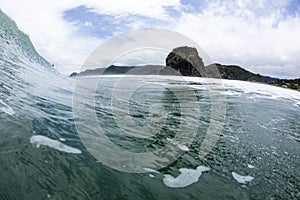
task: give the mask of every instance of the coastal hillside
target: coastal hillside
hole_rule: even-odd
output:
[[[239,66],[233,65],[224,65],[218,63],[214,64],[211,64],[217,66],[218,69],[223,79],[238,80],[256,82],[264,82],[264,81],[261,75],[252,73],[252,72],[246,70]],[[208,67],[212,65],[207,66]]]
[[[215,63],[205,66],[202,59],[197,52],[196,48],[184,46],[173,49],[173,51],[168,54],[165,61],[166,65],[164,66],[156,65],[134,66],[117,66],[113,65],[106,68],[89,69],[85,71],[77,73],[75,72],[70,75],[70,77],[82,76],[101,75],[116,75],[120,74],[141,75],[175,75],[188,76],[199,77],[220,78],[225,79],[246,81],[253,82],[265,83],[287,88],[293,89],[300,90],[299,79],[291,80],[285,80],[253,73],[239,66],[235,65],[224,65],[217,63]]]

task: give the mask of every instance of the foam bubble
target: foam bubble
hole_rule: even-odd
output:
[[[253,180],[255,178],[251,176],[243,176],[238,174],[234,172],[232,172],[232,175],[235,180],[240,183],[245,184],[247,182],[249,182]]]
[[[80,150],[73,147],[71,147],[62,143],[62,142],[55,140],[49,138],[41,135],[35,135],[30,138],[30,142],[36,146],[38,148],[42,145],[47,146],[49,147],[63,152],[76,154],[80,154],[81,152]]]
[[[153,174],[149,174],[149,177],[154,178],[155,176]]]
[[[248,168],[252,169],[256,167],[250,164],[246,165],[248,166]]]
[[[177,144],[178,148],[184,151],[189,151],[189,148],[185,145],[178,144],[178,146]]]
[[[192,169],[182,168],[178,170],[182,173],[180,175],[175,178],[173,176],[169,175],[164,175],[163,181],[166,186],[172,188],[181,188],[186,187],[198,181],[202,173],[202,172],[210,170],[208,167],[203,166],[199,166],[195,169]]]

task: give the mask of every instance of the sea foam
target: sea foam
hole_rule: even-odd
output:
[[[49,138],[41,135],[35,135],[30,138],[30,142],[36,146],[38,148],[42,145],[47,146],[49,147],[63,152],[76,154],[80,154],[81,152],[80,150],[73,147],[71,147],[62,143],[62,142],[55,140]]]
[[[251,176],[243,176],[238,174],[234,172],[232,172],[232,175],[235,180],[240,183],[245,184],[247,182],[249,182],[253,180],[254,178]]]
[[[283,88],[266,84],[248,82],[244,81],[232,80],[221,80],[224,84],[225,88],[229,88],[238,89],[251,97],[261,98],[278,99],[287,99],[294,102],[296,105],[300,100],[300,95],[299,91]]]
[[[167,141],[172,144],[176,146],[183,151],[189,151],[189,148],[185,145],[181,144],[174,140],[170,138],[166,138]]]
[[[198,181],[202,173],[202,172],[210,170],[208,167],[203,166],[199,166],[195,169],[192,169],[182,168],[178,170],[182,173],[180,175],[175,178],[173,176],[169,175],[164,175],[163,181],[166,186],[172,188],[181,188],[186,187]]]
[[[250,164],[247,164],[248,168],[252,169],[256,167]]]

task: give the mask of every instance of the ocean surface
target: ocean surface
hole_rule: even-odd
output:
[[[97,83],[96,91],[78,87],[78,80],[61,75],[45,60],[38,55],[27,36],[20,32],[14,23],[0,12],[0,194],[0,200],[20,199],[152,199],[300,199],[300,92],[262,84],[228,80],[222,80],[222,89],[210,86],[215,80],[196,78],[161,77],[153,76],[142,77],[138,76],[127,79],[122,76],[91,77],[81,78],[87,83]],[[167,145],[173,145],[180,153],[172,159],[154,161],[158,168],[134,168],[138,173],[126,169],[127,165],[119,164],[124,160],[130,164],[126,158],[114,161],[114,150],[110,153],[102,150],[103,146],[108,147],[115,145],[124,152],[131,152],[141,155],[158,150]],[[213,119],[221,128],[211,146],[204,156],[198,156],[209,129]],[[98,132],[99,127],[109,143],[104,140],[99,141],[99,150],[97,140],[91,141],[87,139],[85,131]],[[223,118],[213,118],[214,114],[213,105],[225,105]],[[181,142],[176,140],[176,134],[192,136]],[[86,114],[91,112],[95,114],[96,124],[92,123]],[[91,96],[80,95],[80,91],[86,94],[96,93]],[[211,97],[222,97],[222,102],[218,102],[219,98]],[[78,100],[83,107],[78,108]],[[130,98],[124,98],[128,93]],[[151,158],[143,157],[145,161]]]

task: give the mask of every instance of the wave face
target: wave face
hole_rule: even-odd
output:
[[[47,61],[38,54],[27,36],[18,29],[15,23],[0,11],[0,175],[0,199],[173,199],[299,199],[300,134],[300,97],[299,92],[266,85],[237,81],[223,80],[224,90],[212,89],[211,93],[226,95],[226,110],[225,123],[218,141],[210,153],[200,160],[198,151],[209,125],[211,99],[207,88],[208,80],[192,77],[184,81],[174,77],[137,77],[145,86],[138,89],[132,96],[128,104],[130,109],[117,106],[113,107],[111,103],[116,91],[115,84],[122,76],[104,77],[96,94],[96,112],[99,123],[111,141],[125,151],[140,152],[155,150],[169,143],[176,145],[183,151],[182,156],[170,165],[157,171],[149,168],[146,173],[134,174],[116,171],[96,160],[86,148],[77,133],[74,120],[83,124],[88,124],[84,117],[78,116],[74,119],[72,108],[72,97],[75,80],[63,77],[56,72]],[[197,124],[197,134],[190,146],[183,146],[174,142],[174,136],[178,130],[178,123],[188,124],[191,128]],[[196,93],[197,99],[183,104],[192,111],[185,116],[180,111],[179,102],[174,93],[157,84],[158,82],[186,96],[192,91]],[[149,138],[136,138],[140,133],[140,128],[150,123],[149,130],[160,128],[162,132]],[[132,82],[128,81],[117,89],[122,93],[132,86]],[[131,124],[121,120],[116,123],[115,115],[132,118]],[[202,110],[200,118],[193,111],[197,104]],[[87,109],[94,109],[88,98],[85,105]],[[163,121],[157,120],[165,113],[167,113]],[[95,81],[97,77],[89,77],[90,81]],[[124,130],[133,135],[123,135]],[[114,99],[123,103],[125,99]],[[199,171],[199,166],[204,169],[211,169]],[[95,128],[86,126],[87,130]],[[180,90],[183,86],[188,89]],[[193,123],[195,119],[200,121]]]
[[[79,141],[72,118],[71,100],[72,94],[72,83],[58,74],[46,60],[39,55],[33,46],[28,36],[21,32],[10,18],[0,11],[0,122],[0,199],[44,199],[51,189],[47,189],[49,182],[48,177],[53,177],[58,175],[53,162],[58,161],[62,166],[66,164],[75,163],[76,157],[67,157],[60,155],[59,151],[52,151],[41,146],[38,150],[30,142],[30,138],[35,135],[41,135],[56,140],[64,137],[69,139],[66,145],[73,146],[73,144]],[[46,162],[53,163],[45,167]],[[40,144],[44,144],[46,140]]]

